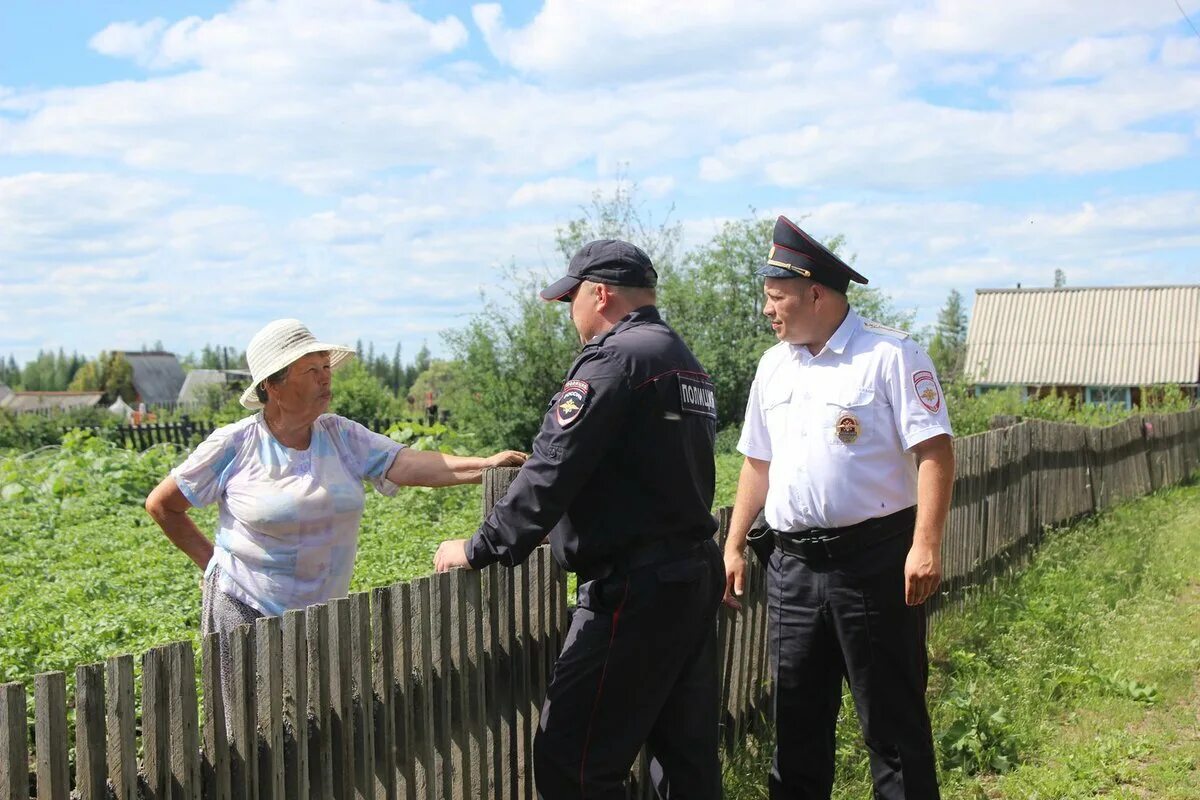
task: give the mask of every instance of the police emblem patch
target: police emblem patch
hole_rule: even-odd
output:
[[[932,413],[936,413],[940,410],[941,402],[941,392],[936,379],[931,372],[924,370],[913,374],[912,378],[917,397],[925,408]]]
[[[835,432],[839,440],[844,444],[851,444],[855,442],[861,433],[861,426],[859,420],[852,414],[848,412],[844,412],[839,416],[835,426]]]
[[[569,427],[581,416],[588,399],[589,385],[586,381],[572,379],[565,383],[555,406],[555,417],[561,428]]]

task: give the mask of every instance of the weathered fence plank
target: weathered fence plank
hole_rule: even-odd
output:
[[[106,735],[107,741],[106,756],[108,783],[112,788],[116,800],[136,800],[138,787],[137,776],[136,724],[134,668],[132,655],[120,655],[109,658],[105,663],[106,677],[105,687]]]
[[[393,783],[396,800],[418,800],[414,769],[416,752],[413,746],[414,730],[413,723],[416,699],[414,689],[414,668],[413,649],[410,644],[412,634],[414,609],[411,583],[397,583],[390,588],[392,619],[392,629],[389,640],[392,647],[391,661],[393,668],[392,697],[392,722],[394,738]]]
[[[308,742],[309,790],[312,800],[334,800],[333,777],[332,714],[329,637],[329,606],[322,604],[309,606],[305,611],[306,653],[306,690],[308,726],[307,730]]]
[[[201,761],[202,794],[205,800],[228,800],[231,796],[230,757],[226,719],[220,672],[219,633],[213,632],[203,637],[201,644],[201,681],[203,696],[203,722],[202,726],[203,750]]]
[[[435,676],[433,628],[441,623],[434,617],[435,581],[430,576],[414,581],[412,593],[414,611],[409,644],[413,654],[411,684],[413,716],[413,738],[411,748],[414,755],[413,764],[415,795],[424,800],[436,800],[441,796],[437,768],[437,741],[439,721],[436,709],[440,709],[440,704],[435,704],[436,674]]]
[[[18,681],[0,685],[0,800],[27,800],[30,796],[28,736],[26,695],[24,685]]]
[[[179,642],[169,646],[168,655],[169,678],[168,695],[171,739],[170,744],[171,800],[201,800],[201,786],[195,662],[192,646],[187,642]]]
[[[389,800],[396,797],[396,752],[394,694],[395,678],[393,637],[395,629],[393,617],[393,595],[390,587],[378,587],[372,591],[371,638],[371,683],[369,695],[372,699],[369,708],[374,744],[372,797],[376,800]]]
[[[256,722],[257,718],[255,682],[256,663],[255,632],[251,625],[237,626],[229,635],[231,669],[228,711],[231,793],[233,800],[259,800]]]
[[[352,631],[350,602],[348,598],[339,598],[329,602],[329,697],[331,709],[332,769],[334,797],[338,800],[350,800],[355,797],[353,706],[352,651],[351,641]]]
[[[37,786],[37,800],[69,800],[68,742],[66,708],[66,687],[65,674],[57,671],[35,675],[35,743]]]
[[[142,662],[142,705],[143,795],[150,800],[170,800],[170,752],[169,745],[170,733],[168,672],[166,647],[156,647],[144,654]]]
[[[76,701],[75,705],[76,779],[75,784],[79,797],[83,800],[105,800],[107,775],[105,727],[104,664],[99,664],[78,665],[75,672]]]
[[[374,759],[372,691],[372,664],[370,602],[370,593],[362,592],[350,595],[351,625],[351,659],[354,747],[355,795],[359,800],[366,800],[374,796]]]
[[[257,715],[258,787],[260,800],[283,800],[284,775],[283,727],[282,644],[281,621],[279,617],[266,617],[255,620],[256,695]]]
[[[305,612],[300,610],[288,610],[282,619],[282,690],[284,785],[284,798],[309,798],[307,670],[307,645]]]

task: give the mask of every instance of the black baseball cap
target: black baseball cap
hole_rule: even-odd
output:
[[[586,244],[571,258],[566,275],[542,290],[538,295],[545,301],[564,300],[584,280],[612,285],[651,288],[657,285],[657,274],[649,257],[642,249],[628,242],[612,239],[601,239]]]
[[[765,264],[755,271],[759,277],[786,278],[805,277],[830,287],[844,294],[851,280],[861,284],[867,284],[868,280],[784,216],[780,216],[775,224],[772,245]]]

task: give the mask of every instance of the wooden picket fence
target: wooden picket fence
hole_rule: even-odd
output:
[[[143,451],[158,444],[169,443],[185,447],[190,446],[205,438],[216,429],[215,424],[207,420],[195,420],[185,417],[178,421],[145,423],[137,425],[123,425],[115,427],[94,427],[90,429],[99,436],[108,440],[121,447]],[[367,421],[366,425],[371,431],[383,432],[400,420],[391,418],[380,418]]]
[[[32,727],[23,683],[0,685],[0,800],[187,799],[360,798],[414,800],[489,798],[534,799],[531,751],[540,705],[568,623],[565,576],[543,545],[523,566],[436,575],[356,594],[245,626],[232,636],[235,675],[228,709],[219,689],[216,635],[203,639],[199,661],[189,641],[153,648],[137,662],[129,654],[76,668],[73,704],[62,671],[35,675]],[[1182,482],[1200,469],[1200,410],[1140,419],[1101,429],[1032,421],[955,441],[959,469],[943,553],[947,599],[1019,565],[1047,529],[1158,488]],[[769,716],[771,689],[767,664],[765,575],[757,561],[750,570],[743,612],[722,611],[718,622],[723,742],[730,751]],[[493,470],[485,479],[484,510],[502,496],[516,470]],[[630,798],[653,797],[642,757],[630,780]],[[718,539],[727,531],[730,511],[722,509]]]

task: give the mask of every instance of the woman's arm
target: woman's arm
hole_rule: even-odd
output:
[[[398,485],[436,487],[482,482],[483,471],[488,468],[507,466],[521,466],[527,458],[526,454],[516,451],[505,451],[486,458],[456,456],[433,451],[421,451],[405,448],[398,453],[386,475],[388,480]]]
[[[205,570],[213,554],[213,544],[199,529],[187,513],[192,506],[181,492],[173,477],[167,476],[151,492],[145,502],[145,509],[157,523],[171,542],[189,557],[201,570]]]

